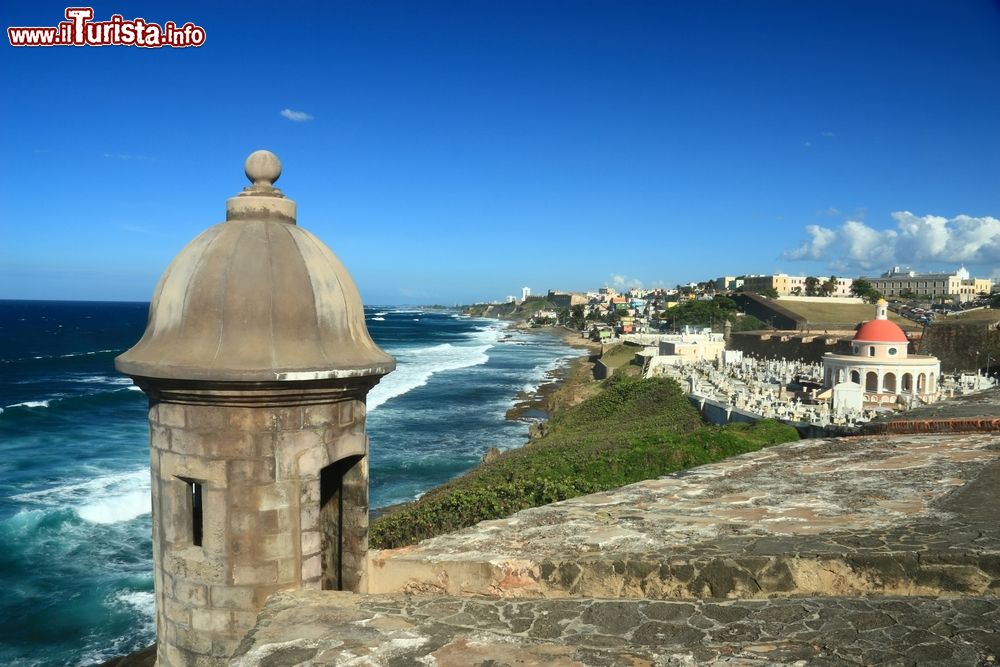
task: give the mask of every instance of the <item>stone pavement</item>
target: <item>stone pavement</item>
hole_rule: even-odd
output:
[[[1000,437],[985,433],[806,440],[782,445],[665,477],[525,511],[402,549],[372,553],[368,592],[551,598],[568,597],[682,599],[709,598],[750,599],[787,595],[1000,595],[1000,505],[995,494],[1000,485]]]
[[[373,553],[369,581],[375,589],[370,595],[324,592],[281,593],[273,596],[233,658],[233,665],[483,666],[528,665],[926,665],[993,666],[1000,655],[1000,437],[985,433],[819,439],[786,444],[670,476],[530,510],[403,549]]]
[[[273,595],[231,663],[240,667],[308,665],[349,665],[467,667],[499,667],[507,665],[597,666],[690,665],[925,665],[950,666],[995,665],[1000,647],[1000,599],[895,597],[866,599],[835,597],[760,601],[692,602],[581,599],[521,600],[424,596],[359,596],[347,593],[298,592]]]
[[[1000,418],[1000,391],[913,416],[930,434],[876,435],[789,443],[658,479],[526,511],[402,549],[370,553],[370,595],[323,592],[280,593],[271,598],[232,660],[236,666],[331,665],[493,667],[520,665],[889,665],[996,666],[1000,649],[1000,438],[990,432],[934,433],[935,423]]]

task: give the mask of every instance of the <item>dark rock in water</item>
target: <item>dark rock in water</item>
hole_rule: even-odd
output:
[[[96,667],[154,667],[156,660],[156,644],[131,654],[122,657],[118,657],[100,664]]]
[[[501,452],[496,446],[490,446],[484,453],[481,458],[481,463],[486,464],[491,463],[500,457]]]

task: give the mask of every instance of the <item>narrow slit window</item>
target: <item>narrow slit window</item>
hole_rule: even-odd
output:
[[[203,530],[203,484],[197,481],[181,478],[185,484],[190,498],[191,538],[192,544],[196,546],[202,546]]]

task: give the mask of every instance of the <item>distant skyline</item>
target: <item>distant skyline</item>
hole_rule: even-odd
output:
[[[555,289],[672,285],[735,274],[877,275],[894,265],[949,272],[963,263],[974,276],[1000,278],[1000,1],[685,2],[454,2],[198,3],[103,2],[93,5],[96,21],[118,14],[159,24],[191,22],[205,29],[205,44],[197,48],[74,47],[14,48],[7,43],[6,27],[58,25],[67,5],[41,0],[5,2],[0,105],[4,166],[0,175],[0,298],[146,301],[170,260],[199,232],[224,218],[225,201],[243,188],[242,160],[258,147],[275,151],[285,168],[278,186],[299,205],[299,224],[319,236],[346,264],[368,304],[463,303]]]

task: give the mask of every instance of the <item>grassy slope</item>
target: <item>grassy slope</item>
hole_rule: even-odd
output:
[[[705,426],[674,380],[660,378],[644,380],[619,376],[607,382],[602,393],[553,417],[546,426],[545,435],[425,494],[422,498],[376,520],[371,526],[370,540],[372,548],[396,548],[489,519],[503,518],[519,510],[616,487],[798,438],[793,428],[769,421],[723,427]]]
[[[959,313],[946,317],[940,317],[935,320],[935,324],[941,323],[958,322],[977,322],[990,323],[1000,321],[1000,310],[990,309],[981,309],[972,311]]]
[[[833,324],[854,323],[873,319],[875,314],[873,305],[867,304],[852,304],[836,303],[836,299],[830,299],[831,303],[823,302],[802,302],[778,300],[777,303],[807,320],[812,328],[822,328],[825,323]],[[905,330],[920,330],[920,325],[890,312],[889,319],[899,325]]]

